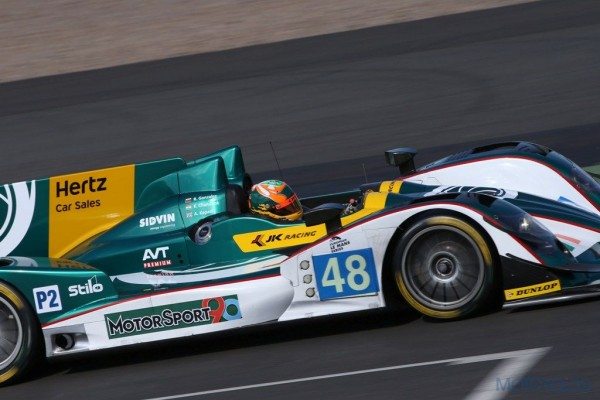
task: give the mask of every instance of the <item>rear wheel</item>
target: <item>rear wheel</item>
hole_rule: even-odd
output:
[[[39,338],[39,330],[34,316],[29,306],[19,293],[7,285],[0,282],[0,386],[13,382],[27,372],[37,357]]]
[[[451,319],[460,318],[475,314],[491,304],[490,300],[493,296],[495,275],[492,249],[485,238],[472,224],[453,216],[433,216],[422,219],[409,228],[397,245],[393,261],[393,265],[396,284],[402,296],[416,310],[431,317],[443,319]]]

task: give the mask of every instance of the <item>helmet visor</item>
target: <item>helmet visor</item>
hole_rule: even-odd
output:
[[[289,202],[285,202],[288,204],[281,205],[277,205],[272,209],[272,213],[278,216],[282,216],[283,217],[295,214],[302,211],[302,207],[296,195],[289,199]]]

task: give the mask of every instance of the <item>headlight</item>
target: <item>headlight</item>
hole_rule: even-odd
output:
[[[534,250],[541,255],[550,256],[565,255],[569,261],[573,260],[573,257],[566,247],[556,238],[552,232],[530,215],[523,212],[513,215],[505,216],[504,222],[508,225],[508,228],[529,245]]]
[[[525,213],[516,216],[514,221],[511,217],[506,221],[515,233],[518,233],[525,237],[529,237],[533,240],[541,240],[545,241],[547,240],[554,241],[555,237],[549,230],[530,215]]]
[[[486,206],[495,224],[510,234],[516,239],[522,242],[544,265],[552,267],[574,263],[575,259],[565,246],[542,224],[522,209],[516,205],[504,200],[487,196],[483,196],[479,198],[482,206]]]

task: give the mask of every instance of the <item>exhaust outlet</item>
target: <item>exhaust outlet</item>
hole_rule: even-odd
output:
[[[75,339],[73,335],[71,334],[60,334],[55,337],[55,342],[57,347],[58,347],[62,350],[71,350],[75,345]]]

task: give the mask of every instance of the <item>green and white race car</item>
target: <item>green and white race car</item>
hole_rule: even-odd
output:
[[[427,316],[444,319],[463,318],[502,304],[508,307],[596,295],[600,276],[600,186],[588,173],[556,152],[532,143],[510,142],[468,150],[415,170],[412,149],[398,149],[385,153],[389,163],[400,167],[400,179],[366,184],[352,191],[302,199],[303,220],[287,223],[248,213],[248,191],[253,182],[244,167],[240,149],[233,146],[190,162],[177,158],[91,171],[4,185],[0,191],[0,383],[9,383],[22,376],[39,359],[224,330],[258,324],[378,308],[395,301],[403,301]],[[360,199],[356,212],[342,216],[343,205],[350,198]]]

